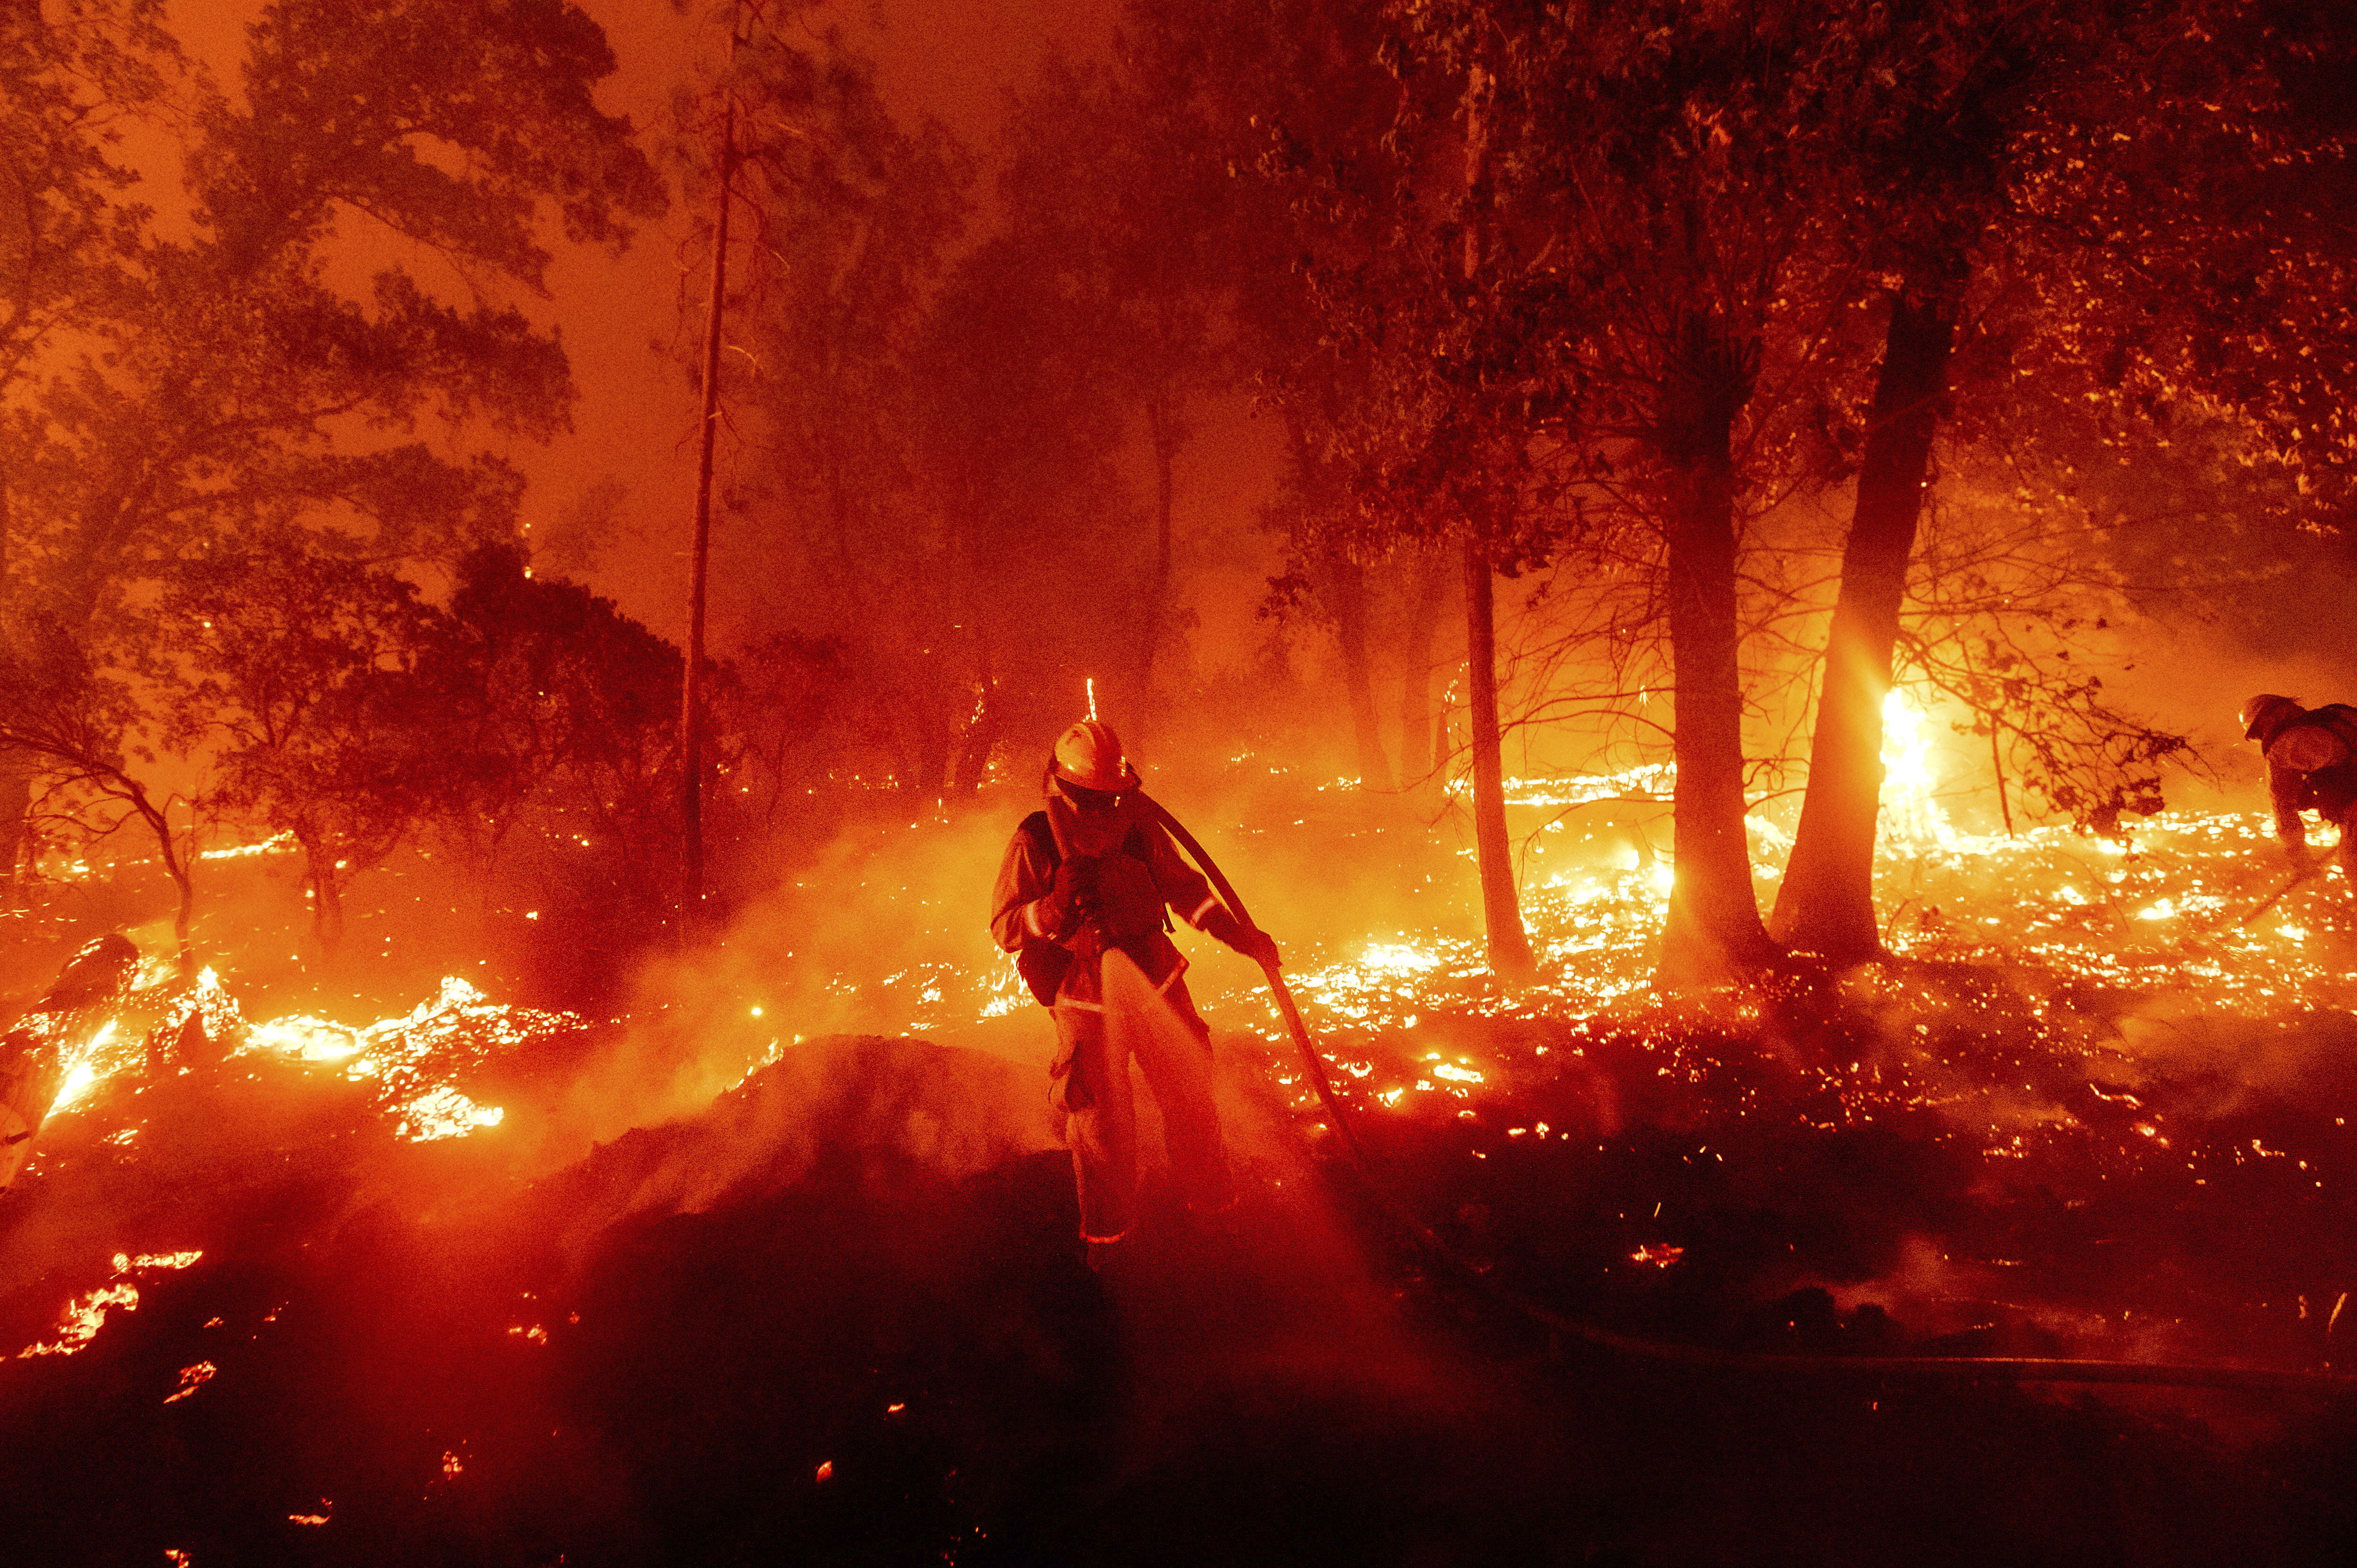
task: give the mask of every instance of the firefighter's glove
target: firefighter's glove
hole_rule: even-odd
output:
[[[1215,904],[1206,916],[1201,929],[1266,968],[1275,968],[1282,961],[1276,945],[1265,932],[1243,924],[1223,906]]]
[[[1039,900],[1039,923],[1048,935],[1059,939],[1068,934],[1089,906],[1082,899],[1085,882],[1089,902],[1093,903],[1094,881],[1092,867],[1083,870],[1090,864],[1077,856],[1060,862],[1050,890]]]
[[[1266,932],[1255,928],[1244,929],[1237,945],[1238,950],[1265,969],[1274,970],[1281,966],[1281,955],[1276,943]]]
[[[1074,906],[1083,917],[1097,915],[1102,912],[1101,862],[1096,856],[1076,855],[1058,867],[1060,879],[1069,869]]]

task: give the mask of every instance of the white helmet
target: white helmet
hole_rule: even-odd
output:
[[[1109,725],[1092,718],[1077,723],[1060,736],[1053,748],[1053,772],[1058,779],[1082,788],[1113,794],[1135,788],[1141,780],[1125,758],[1119,738]]]

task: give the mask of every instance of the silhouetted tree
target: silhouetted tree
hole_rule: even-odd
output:
[[[438,743],[436,706],[416,671],[433,618],[406,581],[364,564],[312,550],[292,531],[260,541],[253,554],[217,550],[188,563],[177,574],[159,607],[185,671],[174,685],[167,737],[181,749],[207,749],[214,779],[206,802],[214,814],[291,834],[302,853],[315,933],[323,949],[333,953],[343,935],[342,889],[350,875],[373,867],[437,808],[447,753]]]

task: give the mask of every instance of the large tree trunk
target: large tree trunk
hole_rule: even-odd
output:
[[[1771,929],[1779,941],[1839,963],[1864,961],[1882,952],[1873,900],[1872,868],[1878,812],[1884,711],[1909,559],[1916,535],[1953,335],[1956,286],[1945,278],[1932,287],[1904,286],[1891,295],[1886,354],[1878,378],[1826,655],[1806,791],[1795,842],[1779,893]]]
[[[1469,728],[1477,861],[1481,883],[1489,965],[1493,974],[1510,984],[1526,983],[1535,974],[1535,965],[1520,912],[1502,799],[1501,739],[1496,685],[1491,567],[1482,535],[1477,531],[1469,534],[1463,548],[1469,668]]]
[[[1335,618],[1337,642],[1343,667],[1346,692],[1351,716],[1361,790],[1391,791],[1394,783],[1381,741],[1367,643],[1364,571],[1357,563],[1339,558],[1330,563],[1328,576],[1329,604]]]
[[[1447,595],[1448,578],[1444,557],[1437,551],[1422,556],[1415,569],[1415,596],[1403,656],[1400,716],[1400,782],[1405,789],[1431,784],[1439,760],[1434,744],[1436,727],[1431,701],[1432,651]]]
[[[1755,971],[1775,956],[1753,894],[1747,838],[1731,448],[1733,423],[1749,391],[1746,358],[1708,317],[1690,320],[1663,391],[1663,453],[1673,472],[1667,500],[1669,616],[1674,678],[1674,876],[1664,934],[1660,977],[1668,983],[1717,983]]]

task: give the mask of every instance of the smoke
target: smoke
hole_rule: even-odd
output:
[[[990,892],[1024,801],[1006,809],[865,826],[843,832],[788,882],[739,913],[720,940],[691,952],[658,954],[633,981],[628,1011],[554,1097],[502,1131],[523,1171],[543,1174],[646,1129],[662,1132],[630,1156],[649,1163],[629,1178],[626,1208],[703,1209],[745,1182],[788,1182],[833,1150],[855,1149],[952,1177],[969,1176],[1014,1155],[1061,1146],[1047,1102],[1055,1031],[986,929]],[[1300,1172],[1286,1111],[1268,1084],[1225,1048],[1215,1090],[1232,1151],[1252,1169]],[[1146,991],[1125,1013],[1142,1029],[1185,1038],[1164,1054],[1182,1062],[1197,1049],[1165,1004]],[[1161,1146],[1151,1095],[1141,1095],[1146,1148]],[[1258,1021],[1265,1005],[1223,1009],[1228,1026]],[[1181,928],[1180,938],[1200,956],[1217,946]]]

